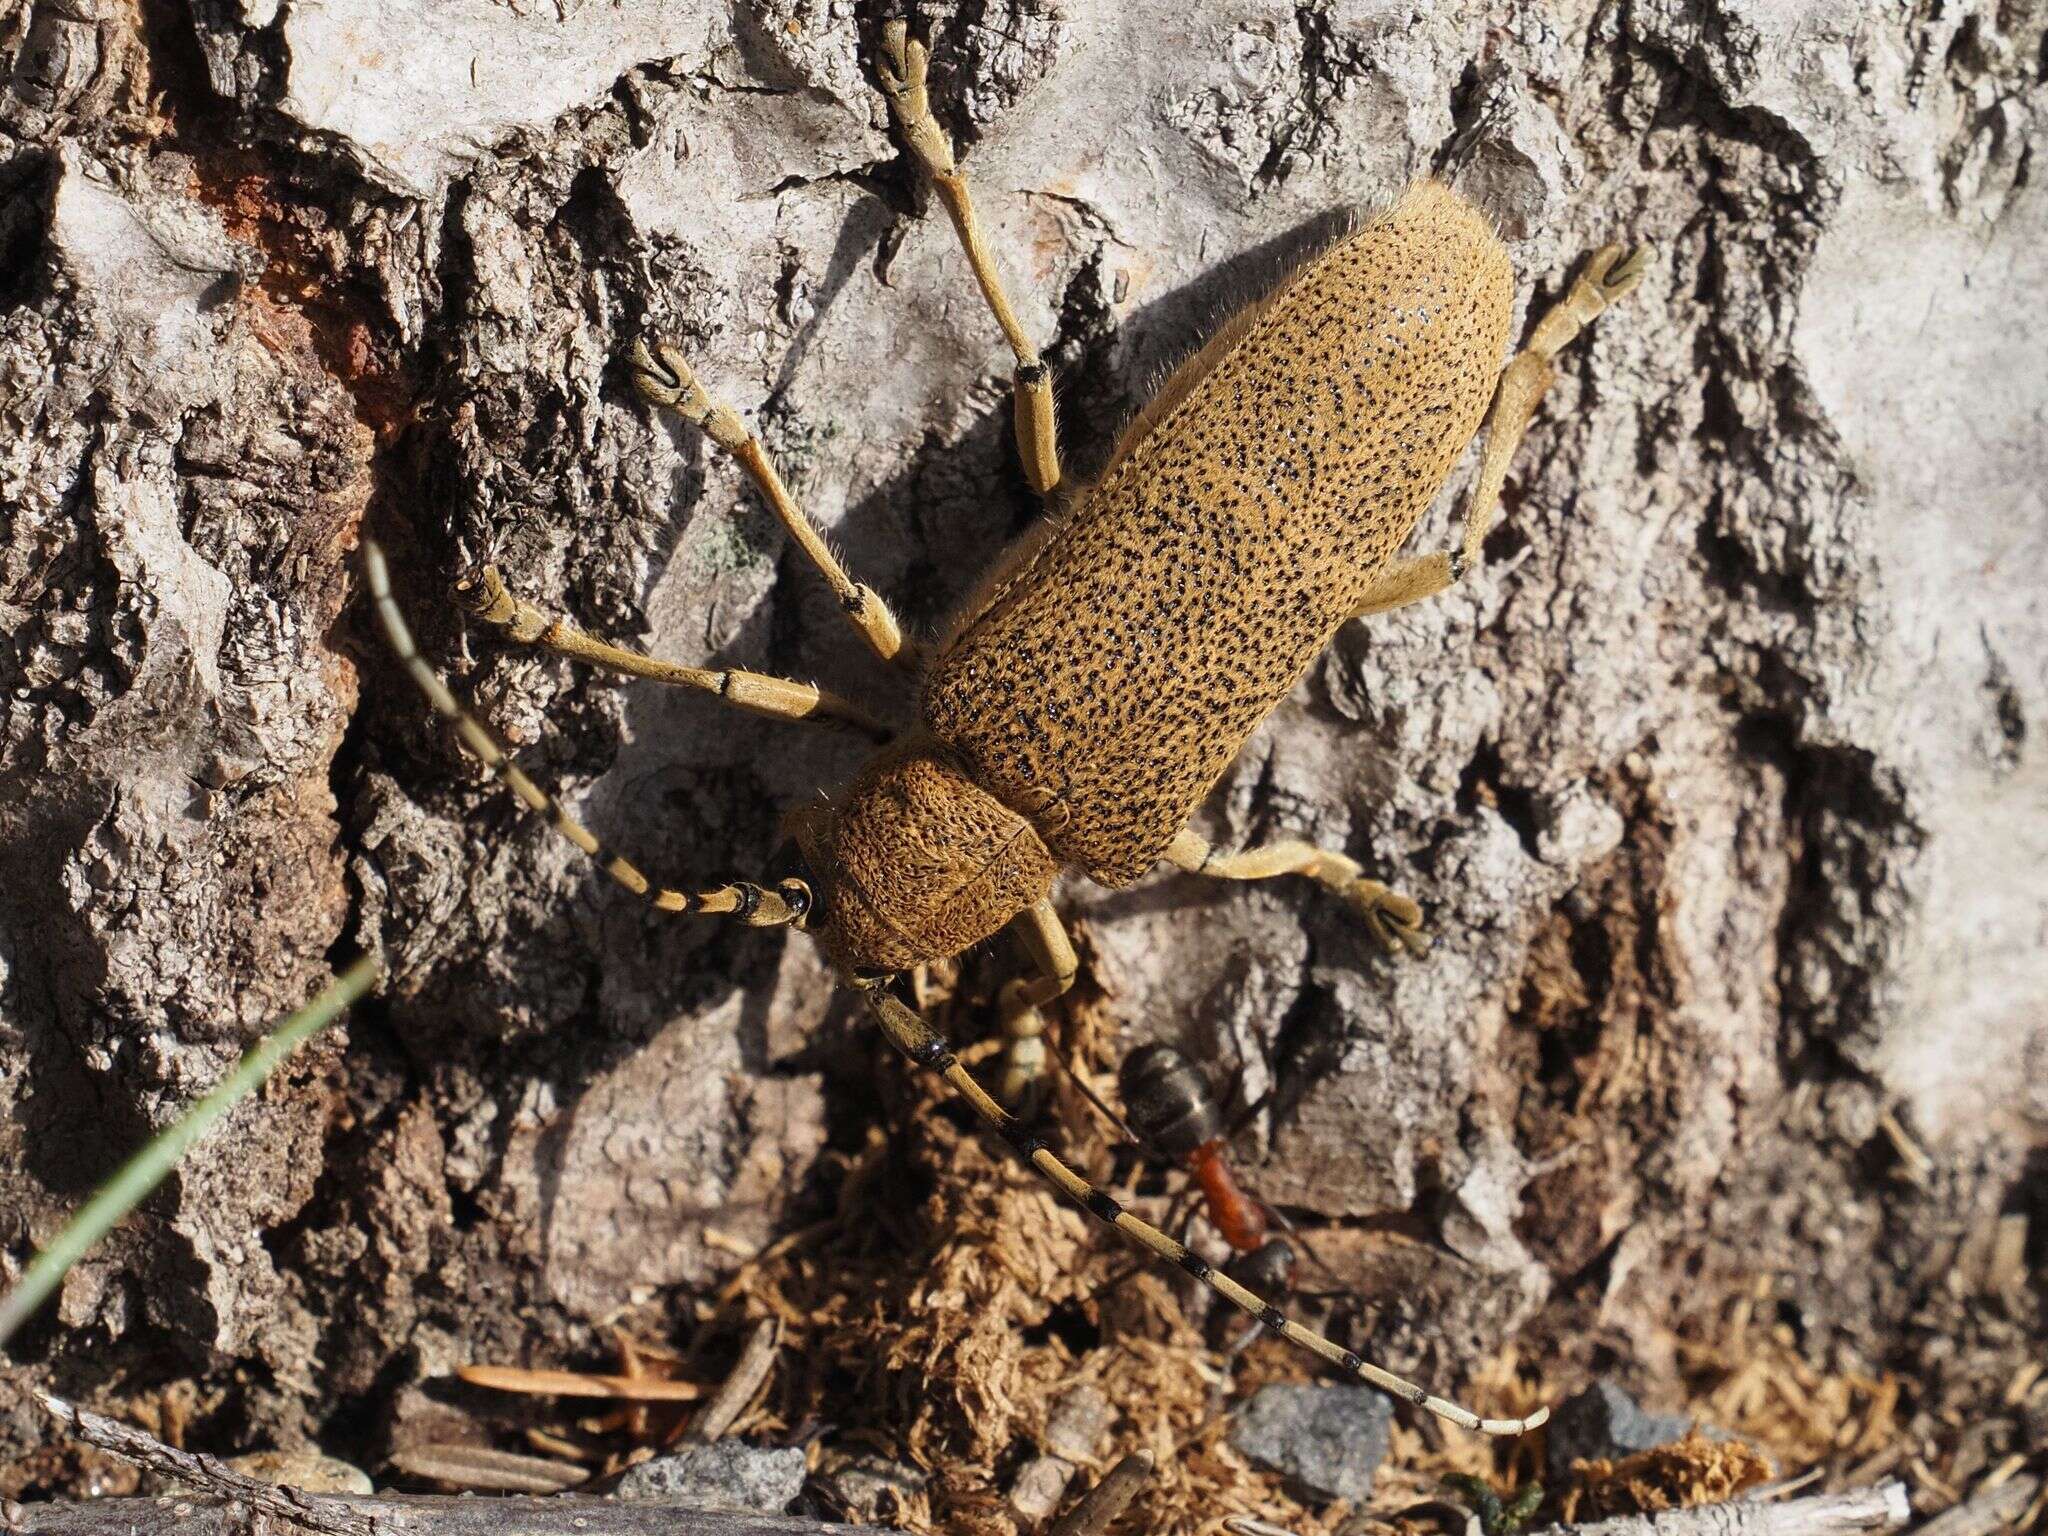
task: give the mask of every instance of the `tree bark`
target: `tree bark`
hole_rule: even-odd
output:
[[[657,655],[811,677],[905,721],[909,696],[869,662],[727,460],[634,402],[621,357],[637,335],[670,336],[754,423],[853,571],[929,633],[1035,513],[1007,441],[1007,360],[939,211],[927,208],[860,64],[868,10],[807,0],[672,0],[649,6],[31,0],[0,19],[0,1119],[0,1276],[351,946],[385,953],[390,991],[233,1120],[66,1290],[6,1375],[72,1393],[192,1377],[243,1444],[311,1437],[466,1359],[569,1360],[635,1301],[705,1289],[812,1209],[829,1113],[867,1112],[854,1023],[806,944],[648,914],[508,804],[431,722],[364,622],[352,549],[368,529],[391,551],[425,650],[607,841],[680,882],[761,871],[783,813],[856,769],[855,740],[577,671],[466,628],[446,594],[487,559],[527,598]],[[1668,1385],[1672,1326],[1756,1285],[1818,1355],[1901,1367],[1987,1404],[2043,1322],[2021,1264],[2048,1228],[2048,756],[2048,515],[2048,198],[2039,181],[2044,18],[2030,8],[1640,0],[1592,7],[970,0],[932,8],[936,89],[1025,323],[1060,376],[1066,457],[1083,477],[1167,367],[1356,207],[1442,172],[1490,212],[1514,255],[1525,310],[1605,240],[1650,241],[1660,265],[1567,359],[1517,466],[1485,567],[1443,599],[1348,629],[1231,771],[1198,824],[1222,846],[1300,835],[1345,849],[1424,902],[1437,945],[1425,964],[1390,965],[1344,911],[1291,880],[1224,890],[1179,876],[1059,895],[1124,1040],[1172,1039],[1262,1099],[1250,1182],[1312,1227],[1331,1267],[1378,1304],[1369,1346],[1454,1373],[1524,1329],[1569,1373],[1601,1338]],[[43,1439],[26,1399],[0,1403],[0,1460]],[[1448,497],[1415,547],[1449,542]]]

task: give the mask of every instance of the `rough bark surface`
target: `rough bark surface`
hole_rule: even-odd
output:
[[[358,532],[383,539],[428,652],[604,837],[670,877],[759,871],[785,809],[855,769],[853,738],[725,714],[710,700],[592,677],[464,628],[445,593],[481,561],[584,627],[682,661],[760,666],[907,711],[726,459],[634,403],[621,355],[636,334],[669,334],[753,421],[851,567],[927,631],[1034,514],[1007,440],[1007,361],[942,216],[925,207],[859,62],[876,18],[845,0],[484,1],[26,0],[0,19],[0,1279],[136,1139],[197,1093],[350,947],[380,946],[393,983],[191,1159],[147,1213],[71,1280],[8,1374],[86,1398],[196,1378],[218,1449],[304,1438],[367,1447],[401,1387],[473,1358],[569,1358],[625,1309],[706,1286],[813,1208],[809,1175],[831,1134],[857,1141],[866,1040],[806,944],[653,916],[510,807],[429,721],[354,605]],[[1657,1377],[1669,1324],[1757,1282],[1816,1351],[1990,1383],[2041,1324],[2041,1296],[1994,1259],[2001,1215],[2048,1236],[2048,604],[2048,194],[2040,184],[2045,19],[2024,4],[1645,0],[1567,5],[968,0],[931,8],[936,86],[1028,327],[1059,370],[1068,461],[1085,472],[1173,360],[1355,206],[1446,167],[1510,240],[1525,309],[1603,240],[1652,241],[1662,264],[1571,356],[1521,457],[1486,568],[1446,598],[1349,630],[1244,755],[1199,823],[1224,845],[1298,834],[1343,847],[1425,902],[1439,942],[1426,964],[1397,965],[1302,882],[1229,890],[1168,876],[1113,897],[1076,882],[1059,900],[1129,1041],[1170,1037],[1266,1096],[1252,1183],[1325,1231],[1330,1260],[1379,1304],[1373,1344],[1451,1375],[1521,1327],[1568,1360],[1602,1347]],[[44,1437],[24,1397],[0,1395],[0,1461]],[[1448,499],[1418,537],[1449,538]]]

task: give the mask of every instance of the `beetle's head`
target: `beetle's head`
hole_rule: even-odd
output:
[[[857,891],[848,899],[847,876],[840,862],[838,846],[840,808],[822,797],[790,811],[783,821],[783,840],[770,865],[779,881],[800,880],[811,894],[806,918],[797,925],[818,942],[838,970],[849,980],[857,983],[877,980],[904,968],[888,933],[878,931],[868,904]]]
[[[906,955],[903,935],[878,911],[877,903],[859,880],[845,868],[840,844],[842,807],[821,797],[790,812],[783,821],[784,839],[770,866],[779,882],[800,881],[810,893],[808,912],[797,926],[814,938],[843,977],[854,984],[875,981],[920,963]]]

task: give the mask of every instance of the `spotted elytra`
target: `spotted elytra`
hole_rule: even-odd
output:
[[[1484,218],[1449,187],[1425,181],[1299,268],[1221,328],[1130,424],[1095,483],[1062,489],[1063,508],[1001,560],[937,642],[919,648],[876,593],[848,576],[739,415],[708,392],[675,347],[635,345],[632,364],[641,396],[694,422],[737,460],[878,657],[920,676],[920,725],[893,740],[865,711],[812,685],[750,672],[674,666],[588,636],[512,593],[493,568],[461,590],[467,607],[513,639],[620,672],[714,694],[756,714],[850,724],[887,742],[848,786],[789,817],[792,852],[770,879],[689,892],[655,886],[518,769],[420,656],[394,600],[381,551],[365,543],[368,582],[389,641],[431,704],[514,793],[653,907],[809,932],[901,1053],[938,1074],[1059,1191],[1270,1328],[1351,1374],[1468,1429],[1516,1435],[1546,1418],[1485,1419],[1397,1377],[1301,1326],[1082,1179],[1003,1106],[1030,1093],[1043,1064],[1044,1009],[1071,986],[1079,965],[1051,901],[1063,871],[1120,887],[1162,862],[1213,879],[1306,876],[1349,905],[1389,949],[1423,952],[1420,909],[1341,852],[1290,840],[1229,854],[1211,848],[1186,823],[1247,740],[1344,624],[1439,594],[1476,562],[1511,458],[1552,375],[1551,358],[1641,279],[1648,252],[1603,247],[1504,369],[1514,286],[1507,254]],[[925,49],[891,23],[877,68],[899,131],[950,215],[977,283],[1015,355],[1015,431],[1027,479],[1041,496],[1062,488],[1049,375],[1010,307],[948,140],[928,110]],[[1033,968],[1000,993],[1006,1048],[996,1095],[987,1092],[893,984],[913,967],[959,954],[1008,926],[1020,936]],[[1484,419],[1486,443],[1456,549],[1413,559],[1398,552]]]

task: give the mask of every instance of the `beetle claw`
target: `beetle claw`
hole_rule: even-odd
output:
[[[1583,278],[1607,306],[1618,302],[1637,286],[1650,267],[1654,252],[1648,245],[1625,247],[1617,244],[1600,248],[1588,262]]]
[[[1353,880],[1338,893],[1358,911],[1377,940],[1390,952],[1404,952],[1416,959],[1428,954],[1430,940],[1422,926],[1422,909],[1412,899],[1378,882],[1360,877]]]

